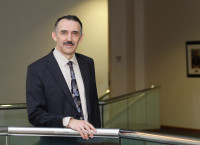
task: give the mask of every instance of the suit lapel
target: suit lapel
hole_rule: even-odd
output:
[[[86,60],[82,58],[79,54],[76,53],[76,58],[78,62],[80,70],[84,85],[85,91],[85,95],[86,103],[90,102],[89,101],[89,73],[90,75]],[[90,111],[88,110],[90,110],[89,106],[90,108],[90,105],[87,105],[87,110],[88,114]]]
[[[74,108],[76,109],[76,107],[72,97],[72,95],[65,80],[63,75],[55,58],[53,55],[53,51],[51,52],[50,52],[47,58],[47,66],[52,75],[58,83],[64,92],[68,99],[71,103]]]

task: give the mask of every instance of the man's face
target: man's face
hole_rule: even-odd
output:
[[[81,35],[81,27],[79,23],[75,21],[71,20],[61,19],[57,26],[56,32],[52,32],[52,36],[54,40],[55,41],[57,42],[56,46],[57,50],[63,54],[66,58],[71,59],[75,52],[80,40],[83,38],[83,35]]]

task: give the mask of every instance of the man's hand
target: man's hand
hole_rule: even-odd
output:
[[[79,132],[83,139],[89,140],[88,139],[90,138],[88,137],[93,138],[94,135],[93,134],[94,131],[96,134],[96,130],[93,125],[88,122],[84,120],[78,120],[71,118],[69,122],[68,127]]]

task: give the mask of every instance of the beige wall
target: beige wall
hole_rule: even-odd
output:
[[[126,16],[126,3],[122,2],[120,1],[122,0],[109,0],[109,49],[110,53],[109,57],[110,75],[111,85],[110,87],[112,96],[116,96],[127,93],[127,53],[126,49],[127,47],[127,43],[126,38],[127,40],[126,34],[127,34],[126,30],[127,20],[125,14]]]
[[[200,21],[199,17],[200,11],[200,1],[196,0],[109,0],[109,4],[110,30],[110,41],[111,77],[111,89],[114,96],[123,94],[131,91],[130,87],[134,90],[142,89],[153,85],[160,85],[161,87],[160,109],[161,117],[161,125],[187,128],[200,129],[200,117],[199,113],[200,107],[200,78],[188,78],[186,72],[186,53],[185,42],[192,40],[200,40]],[[119,54],[122,58],[121,62],[117,62],[116,56],[118,56]]]
[[[1,34],[0,38],[1,42],[0,65],[1,68],[0,73],[0,104],[9,103],[25,103],[25,87],[26,71],[28,64],[45,55],[51,51],[55,44],[51,37],[51,33],[55,21],[58,17],[69,14],[75,14],[83,21],[83,31],[85,35],[84,39],[79,46],[78,51],[95,59],[96,73],[98,91],[101,95],[108,87],[108,7],[107,0],[56,0],[58,1],[50,0],[19,0],[15,1],[11,0],[4,0],[0,2],[0,15],[1,19],[0,24],[1,25],[0,30]]]
[[[110,27],[109,32],[110,36],[109,42],[110,48],[109,46],[110,54],[110,72],[111,84],[110,88],[111,90],[112,96],[117,96],[145,88],[145,69],[144,46],[144,0],[109,0],[109,19]]]
[[[145,37],[146,79],[146,85],[155,84],[161,85],[161,124],[166,125],[180,127],[200,129],[200,117],[199,113],[200,107],[200,78],[188,78],[186,72],[186,53],[185,42],[191,40],[200,40],[200,21],[199,17],[200,11],[199,7],[200,5],[200,1],[196,0],[145,0]]]

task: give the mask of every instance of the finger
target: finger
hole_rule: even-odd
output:
[[[86,139],[84,134],[82,130],[81,129],[77,129],[77,130],[83,139]]]
[[[84,136],[85,137],[83,138],[88,140],[89,139],[88,132],[85,128],[86,126],[84,123],[81,127],[81,130]]]
[[[87,131],[83,128],[85,127],[81,128],[81,134],[84,136],[83,139],[87,139],[88,141],[89,137]]]
[[[88,132],[85,130],[82,131],[84,135],[84,137],[87,141],[89,139]]]
[[[90,129],[91,130],[96,133],[97,132],[95,127],[91,124],[88,122],[86,122],[87,125]]]
[[[90,137],[93,138],[94,134],[93,136],[93,132],[92,132],[90,127],[86,125],[85,124],[85,128]]]

